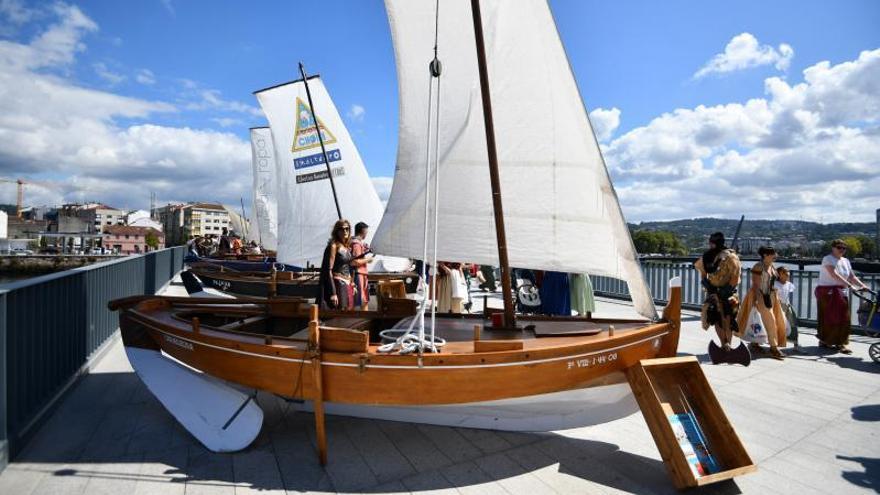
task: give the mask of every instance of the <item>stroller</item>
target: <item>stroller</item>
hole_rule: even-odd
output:
[[[536,282],[534,273],[530,270],[520,269],[515,269],[513,272],[514,276],[515,294],[517,311],[522,314],[537,314],[541,312],[541,300]]]
[[[866,336],[877,338],[880,334],[880,312],[878,312],[878,292],[868,289],[864,289],[860,291],[853,291],[853,295],[860,299],[859,306],[857,312],[859,326]],[[870,357],[876,362],[880,363],[880,341],[870,345],[869,352]]]

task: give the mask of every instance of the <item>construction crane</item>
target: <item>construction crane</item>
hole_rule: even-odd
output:
[[[27,183],[20,179],[13,180],[13,179],[0,178],[0,182],[13,183],[17,183],[17,192],[16,215],[18,219],[22,218],[23,199],[23,195],[24,185]]]

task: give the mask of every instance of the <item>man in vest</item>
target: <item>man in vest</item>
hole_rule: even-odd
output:
[[[725,238],[722,232],[716,232],[709,237],[709,249],[693,264],[701,276],[701,283],[706,293],[706,297],[702,306],[702,325],[704,330],[708,330],[709,326],[714,326],[720,342],[722,350],[726,353],[730,353],[733,333],[737,331],[736,314],[739,304],[737,289],[740,282],[741,268],[740,260],[736,252],[725,245]],[[735,350],[741,354],[743,349],[748,354],[746,347],[741,345]],[[744,358],[743,364],[747,364],[750,358]],[[711,356],[713,343],[709,343]],[[713,356],[713,362],[717,362],[715,356]]]

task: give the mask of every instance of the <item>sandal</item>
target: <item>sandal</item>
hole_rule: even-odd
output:
[[[759,344],[753,342],[748,344],[748,349],[754,353],[758,353],[762,354],[766,352],[765,351]]]
[[[837,347],[840,353],[848,355],[852,354],[853,351],[846,346],[842,345]]]
[[[782,361],[785,357],[778,348],[771,348],[770,351],[770,357],[774,359]]]

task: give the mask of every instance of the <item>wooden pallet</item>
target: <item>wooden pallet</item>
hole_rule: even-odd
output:
[[[648,426],[676,488],[682,489],[710,484],[752,472],[757,469],[719,403],[695,356],[649,359],[641,361],[627,370],[627,377]],[[706,438],[709,451],[714,456],[720,467],[718,472],[697,476],[691,469],[675,436],[669,417],[674,414],[684,413],[690,408],[694,413]]]

